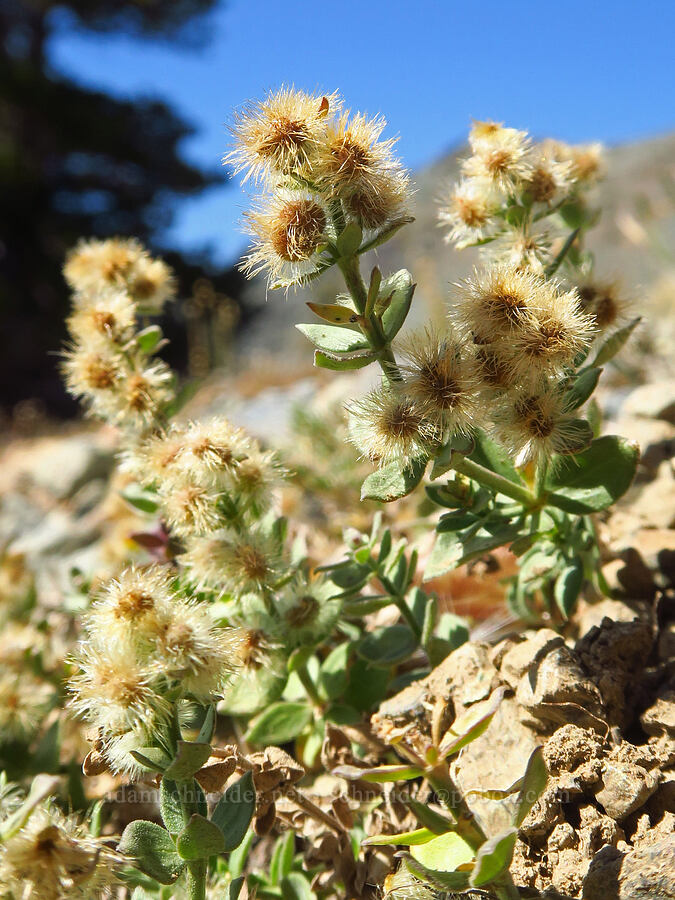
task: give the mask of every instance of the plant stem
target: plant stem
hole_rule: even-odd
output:
[[[303,663],[295,669],[295,670],[308,696],[314,705],[319,708],[322,708],[324,704],[311,677],[306,663]]]
[[[197,860],[192,862],[188,863],[186,874],[186,885],[190,900],[205,900],[206,896],[206,884],[207,860]]]
[[[394,585],[389,578],[378,573],[377,577],[385,589],[390,595],[392,600],[408,623],[418,642],[420,642],[422,634],[422,628],[416,620],[404,597],[398,593]]]
[[[399,382],[403,380],[394,354],[377,317],[366,314],[368,292],[360,270],[359,260],[358,256],[340,258],[337,263],[343,275],[349,293],[353,300],[361,319],[360,327],[364,335],[378,355],[378,361],[385,375],[392,383]]]
[[[451,459],[452,469],[473,479],[497,492],[513,498],[527,507],[536,507],[538,498],[528,489],[515,483],[458,453],[453,452]]]
[[[447,762],[441,761],[434,769],[426,774],[426,778],[446,807],[451,812],[457,823],[454,829],[474,850],[478,850],[486,840],[486,837],[469,808],[463,795],[450,776]]]

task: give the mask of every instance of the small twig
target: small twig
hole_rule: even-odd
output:
[[[286,798],[290,800],[311,817],[324,824],[338,834],[343,834],[347,831],[342,824],[294,787],[290,787],[282,793]]]

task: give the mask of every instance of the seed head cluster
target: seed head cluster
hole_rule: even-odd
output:
[[[556,221],[555,214],[567,202],[581,202],[584,192],[603,175],[602,148],[598,144],[576,147],[548,140],[534,145],[527,133],[492,122],[474,122],[469,137],[471,155],[462,162],[460,182],[452,186],[439,205],[439,223],[446,232],[446,240],[459,248],[486,243],[495,261],[525,270],[541,272],[553,244],[560,239],[562,222]]]
[[[151,258],[140,244],[132,240],[111,239],[104,241],[93,240],[80,243],[69,256],[64,267],[64,274],[73,291],[73,311],[67,322],[71,341],[63,356],[62,368],[67,388],[72,395],[82,400],[90,414],[120,426],[131,432],[144,431],[150,426],[173,395],[171,372],[165,364],[152,356],[160,343],[137,329],[137,315],[157,314],[174,291],[172,273],[161,260]]]
[[[394,154],[395,139],[381,137],[386,125],[385,119],[342,110],[342,102],[337,94],[315,95],[284,87],[238,113],[233,128],[234,148],[223,160],[246,180],[251,178],[266,189],[256,208],[245,217],[253,242],[252,249],[241,265],[248,277],[266,271],[269,285],[275,288],[301,283],[320,272],[326,264],[326,252],[346,222],[357,222],[363,230],[379,231],[404,216],[410,193],[409,177]]]
[[[0,895],[10,898],[39,898],[46,900],[59,900],[63,898],[112,898],[121,883],[116,878],[116,871],[123,861],[102,839],[93,837],[85,825],[73,815],[64,815],[52,801],[44,801],[33,809],[24,825],[0,844]]]
[[[104,587],[87,616],[84,625],[85,636],[74,661],[80,671],[70,679],[73,708],[95,728],[100,737],[100,750],[112,770],[136,776],[140,769],[129,752],[150,744],[166,725],[177,701],[187,699],[206,704],[222,696],[227,680],[233,671],[239,642],[238,630],[216,625],[207,606],[187,599],[174,590],[174,579],[165,567],[154,565],[128,569]]]

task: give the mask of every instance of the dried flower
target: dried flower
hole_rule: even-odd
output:
[[[4,896],[45,900],[59,900],[63,898],[88,898],[109,896],[106,890],[115,884],[115,868],[123,860],[106,847],[103,840],[92,837],[84,826],[73,816],[64,816],[53,804],[44,803],[32,812],[26,824],[0,846],[0,892]]]
[[[0,744],[16,741],[24,742],[30,739],[39,728],[44,718],[57,699],[55,690],[49,683],[36,677],[27,669],[14,670],[6,668],[0,675]]]
[[[469,332],[477,343],[488,344],[503,337],[507,339],[530,310],[548,306],[548,290],[545,281],[531,272],[511,267],[497,265],[476,272],[462,286],[453,315],[457,322]]]
[[[278,91],[269,93],[265,100],[252,103],[237,115],[233,129],[235,144],[233,151],[223,158],[223,163],[233,163],[235,175],[244,172],[244,181],[251,177],[258,181],[262,178],[273,178],[311,175],[318,146],[324,140],[327,114],[339,108],[340,100],[336,93],[326,96],[311,95],[293,88],[282,87]]]
[[[543,384],[537,389],[530,391],[523,389],[506,394],[501,398],[494,411],[495,433],[520,466],[530,459],[538,461],[550,458],[553,453],[566,454],[577,452],[585,446],[590,438],[588,430],[583,423],[576,419],[567,408],[565,399],[557,387]]]
[[[467,431],[473,427],[477,415],[476,392],[477,382],[470,361],[466,358],[462,343],[451,331],[441,336],[428,327],[423,333],[416,334],[409,338],[402,350],[406,362],[401,368],[405,376],[405,391],[415,404],[424,411],[425,417],[442,431],[449,429],[450,432]]]
[[[558,202],[566,196],[571,189],[574,179],[572,161],[556,158],[555,154],[547,152],[546,145],[538,145],[531,154],[530,159],[531,169],[524,184],[524,189],[532,202],[544,204],[550,206]]]
[[[437,430],[410,396],[403,390],[385,386],[372,391],[360,399],[353,402],[348,406],[350,439],[365,457],[382,464],[398,459],[408,462],[428,454],[430,445],[438,435]]]
[[[186,543],[186,550],[179,560],[189,571],[192,579],[198,587],[219,590],[237,595],[264,588],[271,584],[279,574],[279,552],[275,541],[258,529],[250,529],[243,535],[223,531],[204,537],[191,538]]]
[[[488,180],[498,189],[508,194],[513,193],[519,186],[521,182],[529,177],[530,169],[528,158],[529,141],[526,132],[490,123],[475,123],[470,134],[470,139],[473,155],[464,161],[462,168],[464,175],[468,177]]]
[[[267,269],[269,284],[274,287],[285,287],[305,281],[320,266],[322,246],[331,232],[329,215],[320,196],[303,191],[282,189],[267,199],[264,205],[247,215],[250,231],[254,239],[253,249],[243,260],[241,268],[249,278]]]
[[[89,347],[98,343],[124,343],[132,334],[136,317],[136,307],[125,290],[109,288],[95,293],[80,295],[75,297],[75,310],[67,321],[69,332],[75,341]]]
[[[447,199],[441,202],[438,215],[440,226],[450,228],[445,237],[446,242],[453,242],[460,249],[476,242],[487,236],[495,225],[493,218],[497,207],[495,191],[490,180],[472,178],[460,181],[453,189]]]
[[[625,325],[629,319],[631,306],[629,301],[621,295],[619,283],[613,282],[600,282],[586,281],[577,288],[583,310],[591,316],[597,328],[604,331]]]

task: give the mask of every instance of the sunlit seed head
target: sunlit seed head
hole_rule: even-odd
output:
[[[326,135],[319,147],[314,172],[315,178],[324,190],[345,199],[356,192],[372,192],[376,186],[386,180],[405,176],[401,166],[392,151],[397,139],[380,140],[387,121],[381,116],[369,118],[359,112],[351,116],[348,111],[327,123]]]
[[[576,355],[589,345],[594,335],[594,325],[592,317],[582,313],[576,291],[562,292],[549,282],[547,286],[552,289],[546,304],[531,310],[521,320],[502,351],[509,361],[517,377],[525,382],[538,378],[562,374],[565,367],[571,365]]]
[[[198,587],[223,593],[227,592],[239,595],[266,587],[279,575],[279,552],[273,541],[260,532],[249,530],[245,535],[238,535],[223,531],[205,538],[193,538],[187,541],[185,552],[180,558],[182,564],[188,569],[190,577]]]
[[[543,281],[531,272],[501,265],[495,265],[477,272],[461,286],[452,315],[454,319],[480,343],[491,343],[500,338],[509,336],[530,309],[541,307]]]
[[[259,512],[269,507],[273,497],[274,490],[280,486],[287,474],[274,451],[261,451],[255,443],[247,452],[245,457],[239,461],[233,474],[234,482],[234,489],[238,498],[253,507]]]
[[[73,339],[83,346],[93,349],[99,344],[108,342],[123,343],[131,336],[135,322],[136,310],[133,302],[124,290],[110,289],[75,298],[75,310],[67,321],[67,327]]]
[[[159,314],[167,301],[176,294],[176,283],[172,270],[163,260],[153,259],[145,255],[138,260],[129,276],[127,284],[129,292],[145,314]]]
[[[171,586],[172,576],[167,567],[155,565],[143,567],[132,567],[123,571],[121,575],[104,586],[86,618],[87,629],[94,643],[116,643],[137,648],[147,647],[166,622],[170,621],[173,601],[173,594]]]
[[[474,136],[473,130],[470,139],[473,155],[464,161],[462,167],[464,175],[470,178],[487,179],[498,189],[510,194],[525,180],[529,177],[530,169],[528,158],[529,140],[526,133],[512,128],[494,128],[490,122],[489,134],[483,134],[481,129],[480,136]]]
[[[75,397],[83,398],[87,401],[92,402],[103,393],[109,394],[115,389],[123,374],[123,361],[116,353],[99,350],[91,350],[86,347],[76,346],[64,353],[63,357],[62,368],[67,389]]]
[[[145,252],[141,244],[137,240],[113,238],[106,240],[96,240],[82,241],[69,253],[64,266],[64,277],[73,290],[84,292],[99,290],[108,286],[125,287],[127,279]]]
[[[126,372],[120,381],[116,393],[116,408],[112,420],[117,424],[137,429],[141,429],[152,424],[164,406],[173,396],[172,384],[173,378],[171,371],[167,365],[161,361],[156,361],[149,365]]]
[[[184,430],[172,424],[167,431],[152,434],[128,450],[123,457],[123,468],[125,472],[131,473],[143,484],[158,484],[170,477],[172,472],[178,471],[178,464],[184,449]]]
[[[470,363],[465,355],[465,348],[459,338],[449,331],[442,335],[428,327],[424,332],[411,336],[402,347],[403,363],[402,370],[405,376],[405,390],[408,395],[424,412],[426,417],[442,429],[449,428],[453,431],[471,430],[477,414],[476,393],[477,383]]]
[[[567,408],[565,399],[555,387],[543,383],[534,390],[524,389],[503,395],[493,413],[496,435],[514,457],[519,465],[530,459],[538,460],[550,458],[553,453],[570,453],[580,449],[578,423]]]
[[[27,668],[11,669],[3,664],[3,671],[0,675],[0,745],[14,741],[25,741],[31,738],[39,728],[45,716],[57,699],[53,685],[34,676]]]
[[[351,403],[348,407],[350,439],[365,457],[383,465],[397,458],[405,462],[428,454],[430,446],[438,436],[436,427],[429,421],[410,395],[403,390],[384,387],[371,391],[362,398]]]
[[[572,168],[572,176],[579,183],[586,185],[592,184],[604,177],[605,170],[604,157],[604,148],[599,142],[586,145],[573,145],[570,149],[570,157]]]
[[[548,153],[545,146],[539,145],[533,152],[530,160],[531,170],[524,184],[524,189],[533,202],[549,205],[559,202],[569,193],[574,180],[572,163],[568,160],[557,159],[553,153]]]
[[[578,286],[578,292],[583,310],[591,316],[598,329],[604,331],[619,327],[627,323],[630,317],[631,305],[627,299],[622,296],[619,284],[615,282],[594,282],[588,281]]]
[[[223,160],[224,164],[232,164],[235,174],[244,173],[244,181],[251,177],[257,180],[311,174],[317,149],[325,134],[327,117],[339,108],[340,100],[336,93],[325,96],[311,95],[293,88],[283,87],[277,91],[270,93],[264,100],[252,103],[237,115],[232,129],[235,142],[234,148]]]
[[[511,269],[526,271],[541,275],[550,256],[550,241],[546,232],[533,232],[516,229],[505,232],[490,245],[490,256],[499,264]]]
[[[332,631],[340,614],[342,602],[336,595],[340,592],[332,583],[320,578],[308,580],[298,575],[281,593],[276,599],[275,606],[282,624],[281,628],[284,645],[293,647],[307,645],[315,645],[326,639]]]
[[[158,635],[152,662],[152,669],[175,688],[180,688],[182,694],[207,703],[220,693],[228,676],[232,673],[241,637],[236,629],[217,627],[209,614],[208,607],[177,599],[173,607],[171,620]]]
[[[161,507],[170,530],[179,537],[189,537],[193,535],[203,535],[218,529],[222,523],[222,517],[218,507],[219,493],[210,488],[195,483],[187,479],[176,480],[159,485]]]
[[[142,725],[146,722],[157,721],[166,715],[169,708],[167,702],[155,689],[151,675],[126,645],[113,644],[103,647],[95,647],[91,642],[83,642],[75,661],[81,671],[70,679],[69,685],[72,695],[71,704],[77,713],[105,734],[112,733],[117,734]]]
[[[411,194],[410,182],[406,173],[401,170],[370,179],[368,184],[354,189],[342,200],[347,214],[354,217],[364,229],[376,230],[407,214],[407,207]]]
[[[137,727],[118,733],[107,733],[100,743],[100,751],[110,770],[113,774],[126,776],[129,780],[134,781],[149,777],[147,769],[137,762],[131,754],[132,751],[139,751],[146,747],[151,746],[156,739],[156,731],[151,721],[138,723]]]
[[[0,883],[4,896],[15,898],[34,898],[38,900],[59,900],[63,898],[89,898],[106,896],[115,883],[115,870],[122,860],[106,846],[104,840],[91,837],[87,827],[72,816],[64,816],[52,803],[46,802],[35,808],[21,829],[3,842],[0,852]]]
[[[493,217],[496,210],[496,198],[490,181],[478,179],[465,179],[458,183],[447,198],[440,202],[438,216],[440,226],[448,229],[445,238],[447,242],[453,242],[460,248],[479,240],[486,236],[494,224]]]
[[[318,252],[325,242],[329,223],[329,218],[323,203],[318,196],[299,191],[281,190],[270,196],[261,208],[247,215],[249,231],[253,237],[252,251],[243,260],[241,269],[250,277],[266,270],[270,284],[284,286],[300,283],[316,269],[319,259]]]

